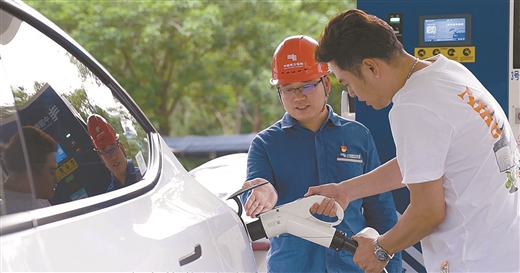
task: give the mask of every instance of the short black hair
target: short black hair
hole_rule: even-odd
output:
[[[391,64],[395,57],[405,53],[402,44],[397,38],[392,28],[383,20],[373,15],[368,14],[359,9],[350,9],[342,12],[333,17],[328,23],[320,37],[319,44],[315,52],[316,61],[321,62],[331,62],[340,69],[351,72],[361,78],[361,73],[360,66],[362,61],[367,58],[379,58],[390,64]]]
[[[32,170],[40,171],[47,160],[47,153],[55,152],[58,144],[51,136],[39,129],[33,126],[22,126],[22,132],[24,141],[27,151],[30,165]],[[27,170],[26,162],[24,156],[24,151],[22,145],[22,139],[18,132],[12,136],[8,144],[2,149],[2,161],[8,172],[19,173],[23,172]]]

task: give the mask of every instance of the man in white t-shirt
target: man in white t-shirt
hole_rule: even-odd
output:
[[[367,272],[381,272],[393,253],[403,250],[421,241],[425,265],[428,272],[520,272],[520,211],[518,187],[518,171],[519,159],[518,148],[507,118],[497,101],[466,67],[441,55],[422,61],[406,53],[389,25],[385,21],[356,9],[342,12],[330,20],[320,40],[316,55],[317,61],[328,62],[339,81],[347,87],[350,95],[379,110],[393,103],[389,118],[396,149],[396,157],[368,174],[336,184],[311,187],[306,195],[319,194],[331,197],[328,201],[313,205],[310,211],[334,216],[334,199],[344,207],[351,201],[366,196],[407,186],[410,192],[410,204],[397,223],[392,229],[375,239],[359,235],[353,237],[359,245],[353,260]]]

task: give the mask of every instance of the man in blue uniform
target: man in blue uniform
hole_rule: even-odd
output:
[[[134,167],[132,160],[126,158],[126,154],[124,148],[119,140],[119,136],[110,124],[102,117],[96,114],[89,116],[87,123],[88,130],[94,149],[98,154],[100,158],[111,173],[111,182],[107,189],[108,192],[133,184],[142,179],[141,176],[140,170]]]
[[[330,79],[327,75],[329,71],[326,63],[315,63],[314,52],[318,42],[308,36],[292,36],[285,39],[277,48],[272,59],[272,75],[271,84],[276,86],[279,98],[286,112],[282,119],[261,132],[253,139],[248,153],[247,178],[244,187],[268,181],[269,183],[245,193],[241,196],[247,215],[253,217],[262,212],[303,197],[309,187],[344,180],[366,173],[379,166],[380,162],[373,139],[368,129],[360,123],[339,117],[326,102],[330,91]],[[267,271],[272,272],[363,272],[352,260],[353,255],[344,250],[336,251],[288,234],[283,234],[278,237],[270,239],[271,245],[267,255]],[[375,228],[381,234],[390,229],[397,221],[396,209],[391,193],[388,192],[350,202],[344,213],[344,219],[336,228],[345,232],[351,236],[368,226]],[[401,253],[397,253],[386,267],[389,272],[402,272]],[[315,215],[321,219],[325,216]]]

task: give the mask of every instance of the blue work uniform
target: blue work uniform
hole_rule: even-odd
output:
[[[252,141],[248,154],[247,171],[247,180],[262,178],[273,184],[278,194],[277,206],[302,198],[310,186],[321,185],[346,180],[368,172],[379,166],[380,162],[374,141],[368,129],[360,123],[342,118],[333,112],[332,107],[327,105],[329,116],[315,133],[304,127],[287,113],[277,122],[268,128],[258,133]],[[346,250],[336,251],[289,234],[284,234],[270,239],[271,245],[267,255],[267,272],[364,272],[353,261],[353,255]],[[375,228],[382,235],[397,223],[396,209],[391,192],[381,194],[351,201],[344,213],[344,219],[336,228],[345,232],[350,237],[367,226]],[[402,272],[401,254],[397,253],[387,266],[388,272]],[[241,194],[241,199],[244,204],[251,191]],[[324,215],[316,215],[317,218],[325,219]]]
[[[118,182],[113,173],[111,173],[111,182],[107,189],[107,193],[108,192],[122,188],[126,186],[131,185],[141,180],[142,176],[139,169],[135,167],[134,168],[133,161],[129,159],[127,159],[127,168],[125,181],[125,185],[123,185],[119,182]]]

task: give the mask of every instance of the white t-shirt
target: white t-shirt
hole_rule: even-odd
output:
[[[26,211],[52,206],[51,205],[48,200],[44,199],[35,199],[32,194],[28,193],[23,193],[4,189],[2,195],[2,201],[5,205],[7,215],[8,214]]]
[[[445,261],[449,261],[449,272],[520,272],[520,218],[519,191],[514,192],[518,184],[519,155],[516,142],[506,116],[498,103],[472,73],[462,65],[448,59],[441,55],[437,55],[429,60],[436,60],[433,64],[413,74],[403,87],[393,98],[393,106],[389,114],[389,118],[393,136],[396,146],[396,154],[405,184],[421,183],[438,179],[442,176],[446,205],[446,216],[444,221],[429,235],[421,241],[425,265],[428,272],[438,272]]]

